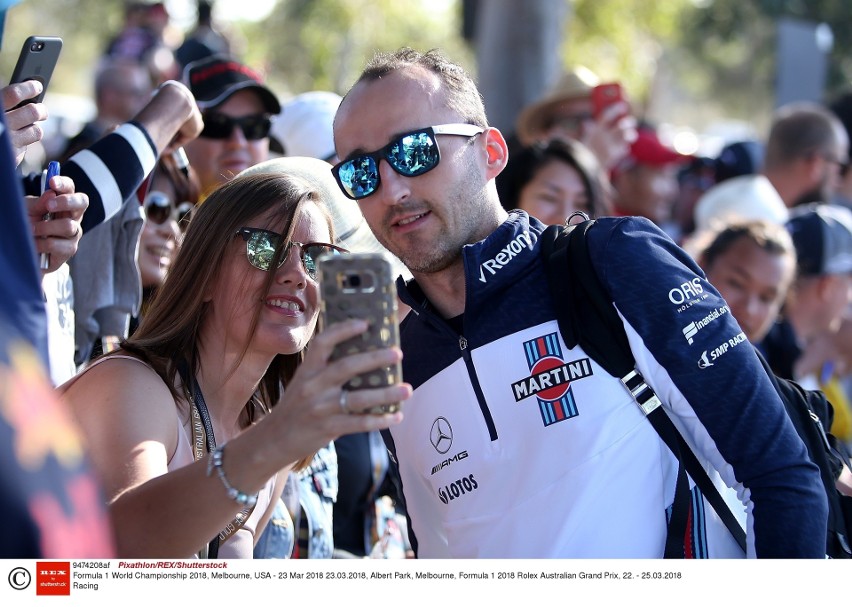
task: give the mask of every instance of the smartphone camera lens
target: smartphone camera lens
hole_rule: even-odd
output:
[[[31,50],[37,52],[43,50],[44,46],[44,42],[36,42],[31,45]]]
[[[361,277],[357,274],[350,274],[347,278],[347,283],[350,288],[357,289],[361,284]]]

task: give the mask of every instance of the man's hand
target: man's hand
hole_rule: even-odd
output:
[[[87,194],[75,192],[74,181],[67,177],[57,176],[52,178],[48,189],[40,197],[30,196],[25,197],[30,221],[32,225],[37,252],[49,254],[49,267],[43,273],[50,273],[57,269],[77,252],[79,241],[82,235],[80,221],[89,203]],[[50,219],[44,221],[43,217],[48,213],[52,214]]]
[[[23,82],[8,85],[0,90],[6,122],[16,159],[16,166],[20,165],[24,158],[27,146],[41,140],[44,134],[42,129],[37,123],[46,120],[48,116],[47,106],[42,103],[28,103],[16,109],[12,109],[25,100],[34,98],[42,92],[44,86],[36,80],[28,80]]]
[[[610,170],[628,155],[631,143],[636,140],[636,119],[628,113],[630,108],[624,101],[610,105],[605,109],[598,119],[584,122],[581,140],[595,155],[605,169]]]

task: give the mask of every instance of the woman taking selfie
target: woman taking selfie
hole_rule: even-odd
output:
[[[321,200],[305,181],[289,175],[243,175],[220,187],[195,212],[176,260],[142,324],[118,351],[100,359],[60,389],[81,424],[109,503],[119,556],[187,558],[195,555],[224,558],[251,558],[253,543],[263,530],[290,468],[304,466],[318,448],[342,434],[382,429],[401,420],[401,414],[356,415],[365,409],[406,400],[412,389],[407,383],[349,393],[341,386],[356,374],[393,364],[402,357],[399,349],[387,349],[328,362],[333,346],[366,330],[366,322],[354,321],[332,325],[314,338],[319,306],[316,259],[322,252],[335,252],[332,222]]]

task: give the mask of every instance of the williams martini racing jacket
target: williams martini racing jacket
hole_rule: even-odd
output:
[[[545,225],[517,210],[486,240],[463,247],[467,293],[461,335],[432,309],[415,282],[399,283],[401,299],[413,308],[401,325],[404,377],[415,389],[404,407],[405,420],[383,434],[398,467],[412,541],[420,558],[660,558],[664,553],[667,513],[675,491],[677,462],[619,380],[608,374],[579,347],[568,349],[560,336],[553,305],[548,287],[538,239]],[[593,264],[621,315],[638,367],[698,456],[724,490],[746,530],[748,557],[824,557],[827,508],[818,474],[752,349],[724,301],[689,256],[648,220],[634,217],[601,219],[589,235]],[[718,517],[690,481],[693,492],[690,525],[684,545],[686,557],[737,558],[744,555]]]

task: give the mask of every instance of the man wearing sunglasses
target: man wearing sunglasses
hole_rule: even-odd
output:
[[[522,211],[504,212],[494,182],[508,160],[507,145],[499,130],[488,126],[481,97],[469,75],[438,53],[404,49],[375,56],[342,102],[335,119],[335,144],[340,161],[332,171],[344,194],[358,203],[377,239],[408,266],[415,280],[398,284],[401,299],[413,309],[401,324],[404,378],[415,387],[402,422],[384,436],[397,464],[414,547],[419,557],[502,558],[661,558],[667,540],[667,513],[676,487],[677,463],[622,382],[608,374],[579,347],[568,347],[560,335],[554,307],[568,303],[552,299],[540,256],[542,224]],[[690,258],[646,218],[626,217],[600,219],[588,236],[594,268],[622,316],[638,368],[693,443],[694,451],[719,482],[737,489],[747,530],[747,557],[824,557],[827,508],[818,475],[760,364],[722,300]],[[685,556],[742,558],[742,551],[696,489],[683,552]],[[713,357],[713,365],[698,367],[704,355]]]
[[[267,159],[269,154],[269,136],[272,116],[280,113],[281,107],[279,101],[257,72],[229,57],[217,55],[191,63],[184,69],[184,81],[190,88],[202,113],[204,127],[199,137],[185,146],[186,153],[200,181],[202,200],[215,188],[231,179],[243,170]]]

